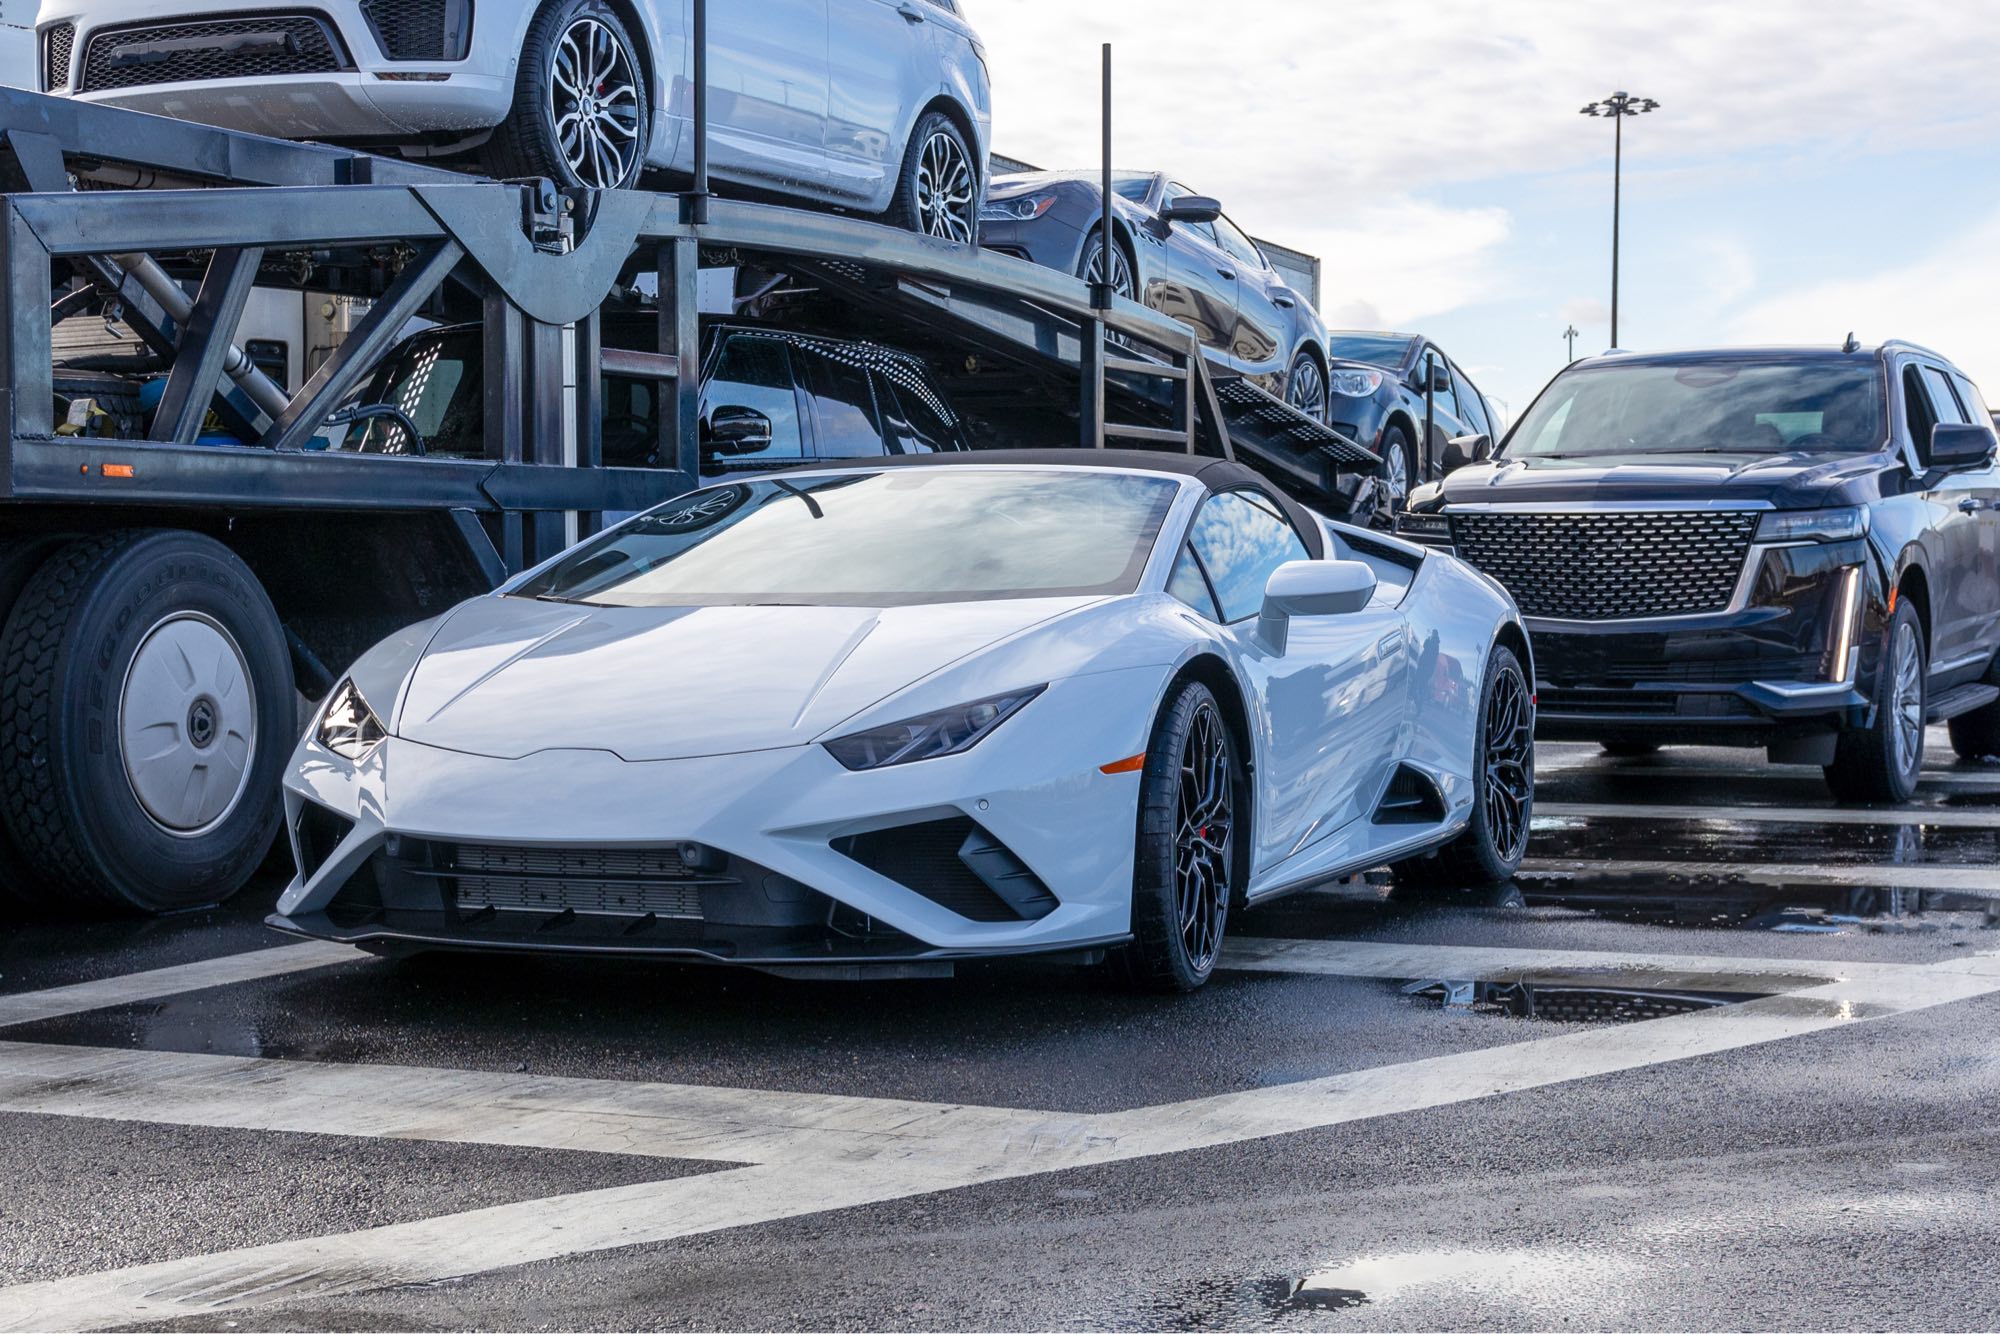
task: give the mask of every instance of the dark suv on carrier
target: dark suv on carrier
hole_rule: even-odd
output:
[[[1577,362],[1551,381],[1489,459],[1417,490],[1398,526],[1404,536],[1450,547],[1508,587],[1528,620],[1540,680],[1538,736],[1601,741],[1612,753],[1639,753],[1667,743],[1764,745],[1774,761],[1822,764],[1832,790],[1847,800],[1906,800],[1922,763],[1924,724],[1949,718],[1953,746],[1963,756],[2000,753],[2000,483],[1992,418],[1975,385],[1940,355],[1903,342],[1862,349],[1850,339],[1844,347],[1716,350],[1654,355],[1610,354]],[[1472,458],[1487,442],[1456,442]]]

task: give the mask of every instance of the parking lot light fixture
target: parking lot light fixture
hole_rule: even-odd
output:
[[[1614,120],[1614,192],[1610,329],[1610,346],[1618,347],[1618,288],[1620,201],[1622,166],[1622,123],[1624,119],[1656,110],[1660,104],[1655,100],[1619,91],[1604,99],[1590,103],[1580,109],[1583,115]]]

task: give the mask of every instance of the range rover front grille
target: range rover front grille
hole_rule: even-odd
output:
[[[133,87],[222,79],[266,77],[339,71],[345,64],[344,55],[326,19],[313,14],[295,12],[207,21],[150,24],[98,31],[90,35],[84,57],[80,90],[86,93]]]
[[[1584,511],[1564,512],[1457,512],[1450,515],[1457,553],[1506,587],[1527,617],[1587,621],[1656,617],[1716,611],[1727,607],[1738,582],[1759,517],[1755,511]]]
[[[43,91],[60,93],[68,91],[72,51],[75,35],[75,24],[66,22],[51,26],[44,34],[44,68]]]
[[[464,59],[469,50],[472,8],[470,0],[362,0],[361,8],[385,56],[394,61],[454,61]]]

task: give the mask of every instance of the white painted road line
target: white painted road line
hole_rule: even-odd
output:
[[[237,983],[255,981],[366,958],[353,947],[320,942],[257,949],[216,958],[32,992],[0,996],[0,1028]]]
[[[1711,823],[1716,822],[1786,823],[1835,825],[1911,826],[2000,830],[2000,808],[1974,809],[1911,807],[1870,809],[1846,807],[1775,807],[1771,806],[1536,802],[1533,813],[1537,817],[1583,820],[1626,819]]]
[[[1042,1117],[1031,1133],[999,1133],[968,1120],[964,1136],[940,1135],[918,1155],[862,1161],[803,1160],[513,1204],[347,1234],[290,1241],[0,1289],[0,1329],[92,1328],[184,1316],[210,1317],[278,1302],[435,1280],[1002,1179],[1228,1144],[1449,1104],[1727,1051],[2000,992],[2000,957],[1983,955],[1843,981],[1736,1006],[1472,1051],[1271,1088],[1107,1115]],[[882,1127],[891,1130],[910,1105],[894,1103]]]
[[[1816,886],[1850,888],[1901,888],[2000,894],[2000,869],[1986,866],[1891,865],[1840,865],[1652,860],[1529,858],[1521,866],[1522,877],[1571,877],[1593,882],[1613,882],[1621,880],[1726,880],[1765,886]]]
[[[1743,991],[1786,990],[1861,977],[1898,977],[1929,965],[1743,956],[1517,948],[1269,938],[1226,939],[1220,967],[1235,970],[1322,974],[1407,980],[1441,978],[1464,980],[1508,980],[1526,973],[1615,973],[1622,976],[1649,975],[1649,980],[1630,985],[1670,986],[1660,978],[1700,976],[1721,983],[1738,983]],[[1738,989],[1718,984],[1716,990]]]

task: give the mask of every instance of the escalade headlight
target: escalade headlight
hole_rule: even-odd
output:
[[[826,749],[849,770],[862,771],[961,753],[973,747],[1047,687],[1040,685],[1016,692],[985,698],[823,742]]]
[[[1449,546],[1453,541],[1449,517],[1442,513],[1421,513],[1405,510],[1396,515],[1394,534],[1407,540],[1433,545]]]
[[[1372,396],[1380,386],[1384,378],[1382,372],[1369,370],[1339,369],[1329,372],[1329,389],[1335,395],[1358,398]]]
[[[1870,525],[1868,511],[1860,506],[1828,509],[1772,512],[1764,514],[1758,525],[1756,541],[1763,543],[1816,542],[1829,543],[1858,539],[1866,535]]]
[[[321,745],[348,760],[359,763],[387,736],[386,730],[351,679],[347,677],[335,688],[314,735]]]

